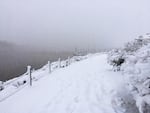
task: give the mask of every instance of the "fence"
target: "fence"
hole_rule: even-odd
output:
[[[3,83],[0,83],[0,102],[4,101],[4,100],[13,95],[22,89],[26,86],[28,85],[32,86],[33,85],[33,81],[36,80],[40,79],[40,78],[44,77],[43,74],[42,73],[38,75],[42,75],[43,76],[33,76],[35,72],[39,73],[39,71],[43,70],[45,73],[46,68],[48,70],[46,71],[50,74],[55,70],[57,69],[64,68],[68,66],[72,63],[78,61],[79,61],[86,58],[85,56],[85,58],[80,56],[75,56],[71,58],[69,57],[65,60],[61,61],[60,57],[58,60],[59,61],[53,62],[48,61],[48,63],[40,69],[35,71],[33,71],[31,66],[27,66],[27,72],[21,76],[17,78],[7,81]],[[9,92],[9,90],[12,85],[15,89],[15,91],[13,88],[13,90]],[[5,94],[7,95],[4,95]]]

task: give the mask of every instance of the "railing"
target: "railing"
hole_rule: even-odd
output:
[[[60,57],[58,60],[59,61],[53,62],[47,61],[49,62],[40,69],[35,71],[33,71],[31,66],[27,66],[27,72],[19,77],[13,79],[5,82],[1,84],[0,85],[0,102],[4,101],[5,100],[19,91],[28,85],[32,86],[33,85],[33,81],[36,81],[42,78],[43,76],[44,78],[44,74],[42,74],[46,71],[50,74],[57,69],[64,68],[68,66],[74,62],[76,62],[87,58],[87,56],[75,56],[71,58],[69,57],[65,60],[61,61]]]

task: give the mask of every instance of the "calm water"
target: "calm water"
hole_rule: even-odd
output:
[[[33,52],[25,51],[15,51],[10,49],[6,51],[0,51],[0,81],[5,81],[9,79],[13,78],[22,74],[26,72],[26,67],[27,65],[31,65],[34,69],[37,69],[41,67],[46,64],[48,60],[52,61],[56,61],[59,57],[62,59],[68,58],[66,57],[68,56],[72,56],[72,54],[70,53],[64,52],[60,53],[50,52],[37,52],[31,51]]]

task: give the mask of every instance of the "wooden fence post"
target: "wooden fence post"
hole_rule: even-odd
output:
[[[58,68],[61,68],[61,59],[59,57],[58,62]]]
[[[48,61],[48,70],[50,74],[51,72],[51,63],[52,62]]]
[[[70,64],[70,57],[68,57],[68,67]]]
[[[29,75],[30,86],[32,86],[32,79],[31,70],[31,66],[27,66],[27,72]]]

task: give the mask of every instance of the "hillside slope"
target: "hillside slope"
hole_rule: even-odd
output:
[[[121,113],[132,113],[125,108],[128,106],[122,107],[118,107],[122,105],[119,95],[124,95],[125,98],[128,94],[125,87],[123,78],[121,74],[110,71],[111,67],[107,63],[107,54],[97,54],[92,56],[87,59],[79,62],[74,63],[69,66],[65,68],[59,69],[55,71],[50,74],[45,70],[42,74],[44,77],[34,82],[32,87],[27,86],[18,92],[16,94],[1,102],[0,103],[0,109],[1,113],[114,113],[118,111]],[[135,108],[131,105],[132,109]]]

